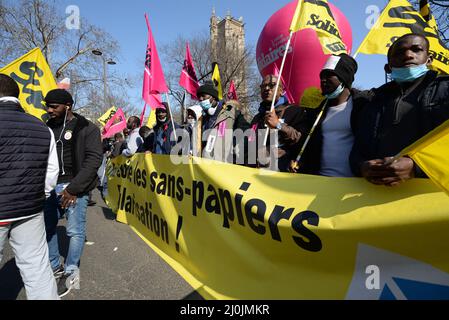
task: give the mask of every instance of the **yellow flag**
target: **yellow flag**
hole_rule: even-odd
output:
[[[420,5],[420,13],[421,15],[431,28],[433,28],[438,34],[438,26],[436,21],[434,17],[431,12],[430,5],[428,1],[429,0],[420,0],[419,7]]]
[[[219,101],[223,99],[223,92],[222,85],[218,64],[216,64],[214,68],[212,79],[214,82],[218,90],[219,97]]]
[[[113,106],[112,108],[111,108],[103,115],[97,120],[102,126],[105,126],[110,119],[114,116],[117,111],[117,108]]]
[[[403,151],[401,152],[400,156],[408,156],[413,159],[418,166],[427,174],[432,181],[442,188],[445,192],[449,194],[449,120],[444,123]]]
[[[24,110],[28,113],[44,121],[47,119],[47,112],[43,102],[45,95],[50,91],[57,88],[57,85],[54,79],[51,71],[40,49],[41,48],[35,48],[28,53],[1,69],[0,72],[13,78],[19,86],[20,90],[20,95],[19,99]]]
[[[152,110],[151,108],[150,112],[149,119],[148,117],[147,127],[152,128],[155,126],[156,122],[156,114],[155,110]]]
[[[347,53],[346,47],[342,40],[340,32],[332,13],[326,0],[299,0],[290,28],[290,32],[296,32],[305,29],[312,29],[316,31],[324,53],[338,55],[342,53]]]
[[[407,0],[391,0],[382,13],[374,26],[368,34],[357,51],[356,56],[358,53],[371,54],[380,54],[387,55],[388,50],[395,40],[404,35],[410,33],[416,33],[426,36],[430,43],[430,51],[434,58],[432,66],[439,71],[444,73],[449,74],[449,51],[440,40],[437,33],[413,7]]]

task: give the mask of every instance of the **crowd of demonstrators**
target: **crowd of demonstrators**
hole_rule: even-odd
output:
[[[388,54],[388,64],[386,68],[391,74],[392,81],[375,90],[375,96],[357,119],[358,123],[354,145],[350,158],[350,163],[355,174],[364,177],[373,184],[390,186],[394,186],[414,177],[426,177],[421,169],[409,157],[403,157],[393,161],[391,160],[404,149],[449,119],[449,79],[448,75],[440,76],[428,68],[432,61],[432,57],[429,52],[429,41],[423,36],[416,34],[408,34],[397,39],[390,48]]]
[[[338,56],[330,56],[320,74],[322,96],[326,98],[317,109],[309,109],[299,131],[310,137],[309,141],[303,140],[306,145],[298,163],[294,160],[291,166],[291,171],[309,174],[336,177],[350,177],[354,176],[349,164],[349,155],[353,146],[355,129],[358,125],[357,118],[361,113],[363,108],[372,96],[372,91],[362,91],[352,88],[358,66],[356,61],[346,53]]]
[[[301,122],[305,115],[305,109],[290,103],[284,94],[284,89],[281,83],[275,96],[275,89],[278,81],[278,77],[274,75],[267,75],[263,80],[260,86],[262,101],[258,113],[253,119],[251,123],[251,128],[254,132],[255,139],[249,142],[247,150],[251,150],[251,143],[255,143],[257,151],[254,155],[256,156],[256,163],[251,163],[251,154],[248,154],[249,165],[255,165],[258,167],[269,167],[276,171],[287,172],[291,161],[295,157],[298,150],[301,136],[300,127]],[[269,135],[266,145],[264,145],[265,133],[268,129],[277,131],[277,136]],[[271,110],[273,99],[275,108]],[[278,162],[274,168],[272,161]]]
[[[0,262],[3,257],[4,244],[8,238],[14,252],[15,260],[25,286],[26,293],[28,300],[58,300],[57,285],[50,264],[43,212],[45,200],[56,185],[59,171],[55,139],[51,130],[42,122],[36,118],[24,112],[18,99],[19,95],[19,87],[13,79],[6,75],[0,73],[0,161],[1,165],[0,184]]]
[[[115,135],[113,140],[104,140],[102,145],[99,128],[85,118],[73,112],[73,98],[67,91],[60,89],[50,91],[44,99],[50,118],[46,125],[23,111],[18,100],[19,89],[15,81],[5,75],[0,75],[0,160],[4,169],[0,178],[0,260],[8,234],[29,299],[57,299],[79,285],[79,267],[86,237],[86,214],[90,192],[96,187],[103,152],[107,159],[122,156],[131,157],[137,153],[171,154],[176,144],[181,143],[176,130],[184,129],[189,136],[187,152],[183,155],[192,155],[230,163],[238,163],[239,153],[244,152],[245,166],[333,177],[363,177],[375,185],[395,186],[406,180],[416,177],[426,177],[422,170],[408,157],[394,158],[404,149],[449,119],[449,77],[429,70],[432,59],[429,49],[429,41],[421,35],[409,34],[398,38],[389,49],[386,70],[391,73],[392,82],[363,92],[352,88],[358,68],[356,61],[346,54],[330,57],[320,73],[321,90],[325,100],[316,110],[289,103],[281,83],[276,93],[278,77],[274,75],[265,75],[260,87],[262,101],[258,112],[250,122],[246,121],[239,101],[219,100],[218,90],[213,82],[206,81],[197,91],[198,104],[187,108],[187,122],[179,125],[170,118],[169,105],[164,103],[156,109],[156,124],[153,129],[141,125],[139,117],[133,116],[128,119],[126,130]],[[67,218],[68,254],[62,265],[56,229],[59,218]],[[267,140],[265,144],[266,131],[272,131]],[[30,146],[24,153],[22,145]],[[239,130],[245,134],[236,135]]]
[[[73,98],[66,90],[56,89],[49,92],[44,99],[50,118],[47,124],[54,133],[60,169],[56,187],[51,193],[45,204],[44,213],[50,262],[54,275],[58,280],[58,293],[61,297],[67,294],[72,288],[79,288],[80,276],[79,270],[80,262],[86,238],[86,217],[89,193],[97,187],[97,173],[102,161],[102,144],[98,127],[80,115],[73,112]],[[62,266],[58,241],[57,226],[58,222],[64,215],[67,220],[67,236],[69,240],[69,246],[65,264]]]

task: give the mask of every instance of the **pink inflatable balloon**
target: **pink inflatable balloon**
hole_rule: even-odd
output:
[[[287,56],[286,64],[282,74],[285,82],[295,100],[296,103],[300,102],[305,92],[317,91],[320,87],[319,73],[327,60],[328,56],[323,53],[322,48],[315,31],[311,29],[306,29],[295,33],[292,40],[292,45]],[[259,70],[262,76],[273,73],[275,64],[279,70],[282,61],[289,35],[289,28],[297,5],[297,1],[293,1],[275,13],[266,24],[259,38],[256,53],[257,61]],[[329,2],[330,7],[340,31],[342,38],[348,49],[349,53],[352,49],[352,32],[350,24],[346,18],[338,8]]]

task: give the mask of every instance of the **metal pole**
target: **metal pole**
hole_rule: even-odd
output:
[[[106,60],[102,55],[103,63],[103,72],[104,90],[104,105],[106,111],[108,109],[107,100],[107,73],[106,64]]]
[[[169,97],[167,93],[165,94],[166,96],[167,104],[169,111],[170,116],[172,124],[174,136],[175,138],[176,143],[178,139],[177,136],[176,129],[171,108],[170,106]]]
[[[288,40],[283,58],[279,72],[279,75],[277,81],[275,90],[271,107],[270,112],[273,112],[275,109],[276,97],[279,90],[280,83],[287,56],[291,43],[294,31],[290,31],[289,39]],[[267,144],[268,137],[271,129],[268,128],[265,136],[263,146],[265,147]]]

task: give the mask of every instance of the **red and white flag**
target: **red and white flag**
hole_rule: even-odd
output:
[[[279,74],[279,69],[278,69],[276,64],[274,64],[274,69],[273,74],[277,77],[279,77],[280,76],[282,85],[284,89],[284,93],[283,93],[287,98],[289,103],[295,103],[293,96],[288,88],[288,87],[284,80],[282,75],[280,75]]]
[[[186,47],[186,54],[180,79],[179,83],[181,87],[182,87],[191,95],[193,99],[197,100],[197,92],[199,85],[190,51],[189,45],[187,42]]]
[[[120,107],[114,115],[106,124],[102,132],[102,138],[109,138],[113,136],[117,133],[122,132],[127,126],[127,121],[123,111]]]
[[[238,102],[238,98],[234,81],[232,79],[230,85],[227,96],[228,101],[229,100],[237,100]]]

